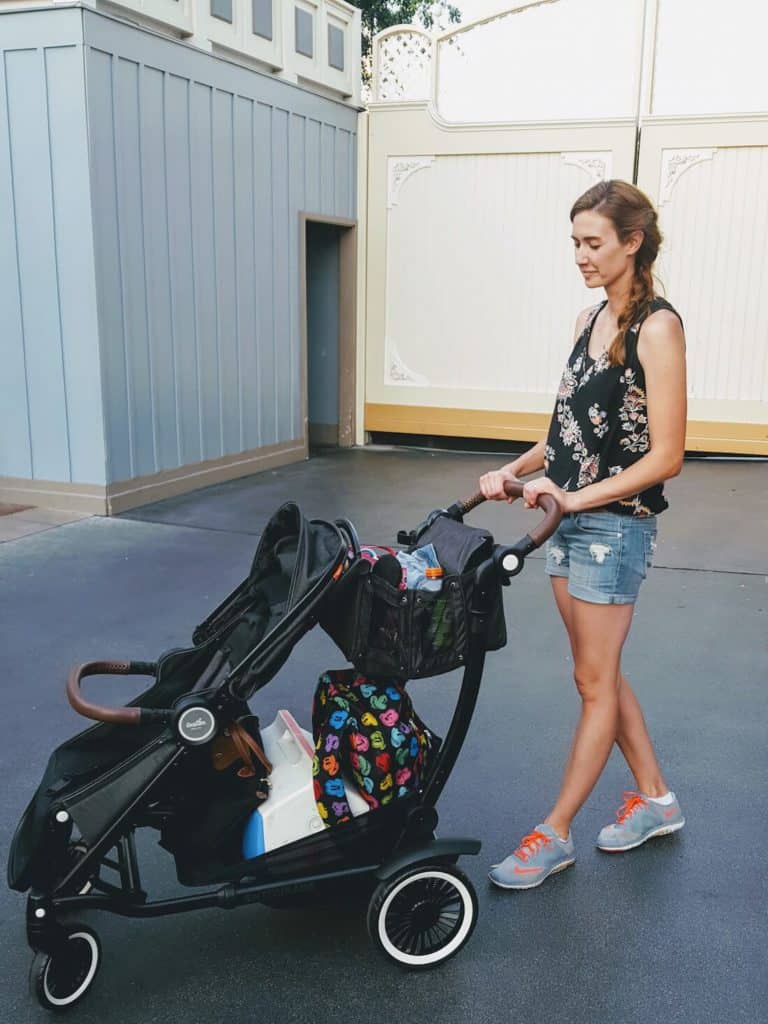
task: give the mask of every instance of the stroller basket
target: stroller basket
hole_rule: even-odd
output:
[[[444,572],[442,586],[439,591],[399,589],[373,572],[371,563],[359,557],[341,580],[333,599],[328,603],[319,621],[357,670],[373,677],[421,678],[446,673],[465,664],[470,629],[469,616],[477,567],[493,554],[494,542],[490,532],[468,526],[442,515],[432,520],[408,550],[432,543]],[[500,581],[492,583],[491,608],[485,645],[485,650],[498,650],[506,644],[506,635]]]

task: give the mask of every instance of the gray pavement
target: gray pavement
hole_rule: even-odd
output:
[[[578,864],[534,891],[507,894],[491,888],[484,873],[546,814],[556,790],[578,710],[565,634],[556,616],[539,554],[505,592],[509,645],[489,657],[478,707],[464,750],[440,803],[440,835],[475,835],[483,840],[482,853],[461,863],[478,888],[481,915],[474,937],[457,958],[435,972],[409,976],[378,957],[368,939],[359,907],[278,911],[256,906],[141,921],[92,914],[104,946],[104,964],[88,998],[69,1015],[73,1021],[303,1024],[312,1021],[554,1022],[638,1024],[656,1020],[701,1024],[764,1020],[768,988],[766,969],[766,712],[768,593],[768,464],[690,463],[668,489],[672,507],[661,519],[658,558],[639,601],[624,666],[642,702],[663,766],[689,820],[684,830],[625,855],[603,855],[592,846],[598,829],[612,817],[632,779],[617,752],[574,824]],[[405,451],[338,452],[137,510],[116,519],[86,519],[4,544],[0,549],[0,625],[6,726],[0,751],[0,840],[4,851],[53,747],[82,726],[63,698],[64,673],[75,662],[99,658],[151,659],[168,646],[188,643],[193,626],[245,575],[261,525],[282,500],[295,499],[310,516],[353,518],[365,540],[386,543],[430,509],[472,492],[479,473],[504,461],[497,456]],[[264,719],[286,706],[306,725],[318,672],[344,662],[318,629],[307,636],[253,706]],[[27,994],[24,896],[2,891],[3,1022],[28,1022],[45,1016]],[[416,706],[438,733],[448,722],[459,678],[455,675],[410,684]],[[490,527],[499,541],[515,540],[533,521],[518,505],[481,506],[471,520]],[[149,836],[140,843],[145,886],[160,896],[176,889],[172,861]],[[104,698],[118,702],[132,695],[131,681],[107,680]]]

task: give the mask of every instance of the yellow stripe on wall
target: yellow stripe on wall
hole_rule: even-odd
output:
[[[365,430],[393,433],[482,438],[515,441],[540,441],[546,436],[550,419],[549,414],[530,412],[511,412],[367,403],[365,407]],[[726,454],[768,455],[768,424],[692,420],[687,423],[686,451],[708,451]]]

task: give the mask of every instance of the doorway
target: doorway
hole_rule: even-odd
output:
[[[354,221],[301,214],[302,265],[302,309],[305,373],[305,442],[309,448],[352,446],[354,439],[355,385],[355,320],[356,234]]]

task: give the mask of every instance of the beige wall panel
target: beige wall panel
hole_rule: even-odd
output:
[[[593,300],[574,268],[568,214],[572,202],[600,176],[632,176],[634,124],[536,126],[517,129],[502,125],[474,126],[458,131],[439,122],[423,103],[388,108],[374,105],[370,117],[368,236],[367,402],[548,412],[578,311]]]
[[[668,296],[685,318],[688,349],[690,416],[703,420],[768,424],[768,171],[768,120],[745,119],[726,123],[650,124],[643,129],[640,183],[658,203],[665,240],[658,271]]]
[[[655,114],[693,115],[768,110],[768,78],[765,67],[765,43],[768,36],[768,5],[761,0],[666,0],[655,0],[658,7],[652,109]]]
[[[644,0],[559,0],[555,3],[507,4],[515,9],[480,22],[451,29],[438,39],[435,92],[436,106],[442,117],[455,122],[478,120],[529,122],[551,119],[624,117],[635,115],[639,86]],[[594,69],[595,27],[599,26],[600,38],[611,43],[600,47],[599,74]]]

